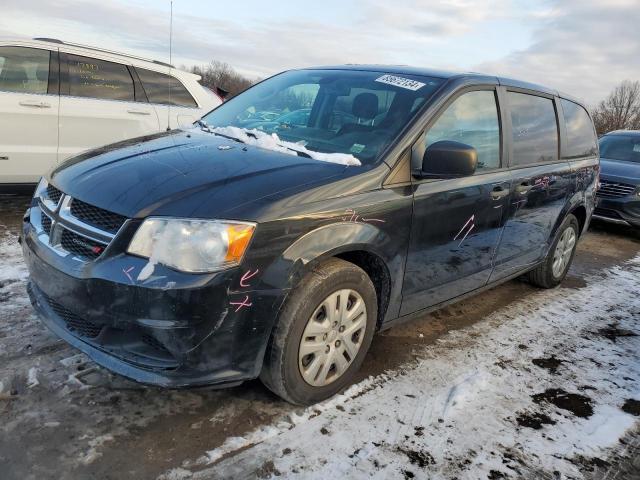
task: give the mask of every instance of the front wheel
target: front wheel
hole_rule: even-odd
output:
[[[528,277],[531,283],[542,288],[552,288],[558,285],[565,278],[576,251],[579,231],[579,223],[574,215],[569,214],[565,219],[558,230],[555,240],[550,249],[543,263],[529,273]]]
[[[367,274],[360,268],[348,262],[334,258],[318,266],[303,279],[298,287],[292,292],[283,309],[267,350],[260,378],[269,389],[291,403],[309,405],[323,400],[337,393],[352,382],[369,348],[376,325],[377,311],[377,301],[375,289]]]

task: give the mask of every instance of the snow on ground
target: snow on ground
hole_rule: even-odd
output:
[[[14,318],[27,308],[31,307],[25,291],[26,280],[28,276],[28,271],[22,259],[22,253],[15,236],[11,235],[0,236],[0,321],[7,319]],[[27,330],[24,326],[19,325],[11,334],[18,338]],[[4,377],[4,369],[0,367],[0,383],[4,384],[4,389],[9,388],[9,382]],[[9,353],[5,342],[0,341],[0,358],[4,354]],[[0,384],[0,396],[3,392],[3,388]],[[20,347],[16,341],[15,348]]]
[[[0,270],[0,287],[4,287],[9,282],[13,282],[24,279],[28,276],[28,271],[22,259],[22,252],[17,246],[15,237],[9,236],[0,237],[0,258],[2,262]]]
[[[590,279],[586,288],[539,291],[513,305],[499,310],[482,322],[462,330],[451,331],[433,346],[425,347],[418,361],[406,368],[365,381],[324,404],[309,408],[302,416],[288,416],[243,437],[230,438],[220,447],[167,473],[160,478],[301,478],[310,479],[341,478],[493,478],[583,478],[583,473],[622,448],[618,440],[640,428],[639,420],[620,408],[629,400],[640,400],[640,264],[640,256],[629,262]]]

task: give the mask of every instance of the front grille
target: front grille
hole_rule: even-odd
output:
[[[126,221],[126,217],[94,206],[77,199],[73,199],[71,203],[71,215],[97,228],[102,229],[110,233],[116,233],[124,223]]]
[[[35,222],[36,230],[41,241],[59,253],[69,252],[77,259],[87,262],[95,260],[101,255],[126,221],[126,217],[94,206],[80,200],[73,198],[49,184],[40,199],[40,221]],[[47,238],[40,233],[46,234]]]
[[[68,330],[89,338],[96,338],[101,333],[103,326],[81,318],[77,315],[47,296],[45,294],[45,298],[52,309],[65,323]]]
[[[50,217],[43,212],[41,215],[41,223],[43,230],[47,235],[51,234],[52,221]]]
[[[601,180],[600,183],[600,187],[597,192],[597,196],[608,198],[618,198],[627,196],[633,194],[637,187],[634,185],[612,182]]]
[[[60,240],[60,244],[64,250],[68,251],[82,258],[90,260],[96,259],[105,250],[105,245],[66,229],[63,229]]]
[[[46,187],[46,192],[48,199],[52,201],[53,203],[57,205],[62,195],[62,192],[51,184],[48,184],[47,189]]]

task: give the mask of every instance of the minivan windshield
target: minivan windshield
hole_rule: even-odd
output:
[[[606,135],[600,139],[600,157],[605,158],[640,163],[640,135]]]
[[[203,125],[213,132],[245,141],[249,139],[259,146],[282,146],[299,154],[322,160],[354,165],[375,163],[386,146],[390,144],[444,80],[418,75],[335,69],[337,70],[301,70],[285,72],[258,84],[230,100],[203,117]],[[353,158],[354,162],[344,161]]]

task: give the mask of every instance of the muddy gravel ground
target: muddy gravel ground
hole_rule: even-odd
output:
[[[26,275],[17,243],[18,227],[29,199],[19,197],[0,197],[0,479],[60,479],[185,478],[198,472],[197,459],[207,452],[218,452],[218,457],[206,463],[208,469],[218,461],[229,463],[246,448],[220,450],[221,446],[233,444],[229,439],[242,438],[267,426],[277,426],[282,418],[295,419],[306,411],[282,402],[256,380],[232,389],[220,390],[205,389],[172,391],[141,386],[111,374],[57,338],[39,323],[30,306],[25,289]],[[516,280],[460,303],[440,310],[376,336],[358,379],[365,386],[371,377],[381,379],[399,375],[428,348],[479,326],[493,328],[488,319],[496,310],[524,305],[538,290],[523,281]],[[571,270],[560,291],[569,293],[584,288],[605,269],[623,264],[640,253],[640,232],[622,227],[595,223],[581,242]],[[640,429],[637,421],[606,455],[574,462],[584,478],[612,479],[640,479]],[[559,389],[550,388],[541,392],[534,402],[569,408],[574,416],[590,415],[590,404]],[[516,421],[532,431],[552,427],[555,421],[543,412],[523,412]],[[560,354],[537,358],[532,367],[553,375],[564,367]],[[616,322],[603,324],[613,326],[599,333],[613,346],[636,340],[624,337]],[[272,462],[267,462],[249,476],[267,478],[282,475]],[[630,398],[621,408],[628,415],[639,416],[639,397]],[[493,470],[489,478],[520,478],[515,472],[510,475]],[[223,476],[207,470],[199,478],[217,478]],[[432,459],[418,456],[409,463],[429,463]],[[625,381],[640,393],[637,381],[630,377]],[[543,478],[566,478],[560,473],[549,472]],[[421,477],[407,470],[401,470],[406,478]],[[293,444],[284,448],[282,452],[295,448]]]

